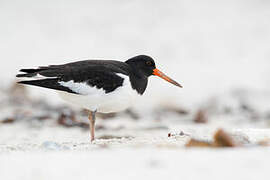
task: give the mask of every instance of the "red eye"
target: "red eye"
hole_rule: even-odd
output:
[[[146,63],[148,66],[152,66],[152,62],[150,61],[146,61]]]

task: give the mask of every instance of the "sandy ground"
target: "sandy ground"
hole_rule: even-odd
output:
[[[89,135],[88,131],[77,128],[73,128],[57,127],[50,125],[40,128],[36,128],[30,127],[24,123],[0,126],[1,137],[0,138],[0,175],[1,179],[92,179],[112,179],[116,178],[121,179],[197,179],[269,179],[270,176],[268,172],[270,153],[270,146],[256,146],[257,142],[270,139],[270,129],[252,129],[248,128],[240,129],[227,128],[226,130],[231,133],[235,140],[244,144],[243,147],[233,148],[188,148],[184,146],[191,137],[207,141],[211,141],[213,134],[217,127],[213,126],[197,125],[176,125],[174,130],[139,130],[139,128],[130,128],[118,131],[98,131],[97,136],[101,138],[108,134],[114,136],[107,139],[98,139],[93,143],[89,143]],[[183,131],[186,135],[178,135],[171,137],[167,136],[168,132],[177,133],[176,129]]]
[[[233,150],[229,149],[225,150],[194,149],[190,150],[180,149],[154,148],[132,148],[125,148],[123,149],[100,149],[88,151],[79,151],[75,152],[67,151],[52,151],[41,154],[39,153],[16,153],[1,155],[1,179],[115,179],[183,179],[236,179],[245,179],[249,180],[258,179],[269,179],[268,169],[269,165],[269,149],[262,148]]]

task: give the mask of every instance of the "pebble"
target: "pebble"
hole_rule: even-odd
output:
[[[70,148],[66,146],[60,144],[52,141],[47,141],[43,142],[41,146],[43,146],[41,147],[47,150],[69,150]]]

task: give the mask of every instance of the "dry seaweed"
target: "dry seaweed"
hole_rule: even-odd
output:
[[[1,123],[6,124],[12,123],[16,120],[13,118],[6,118],[2,120]]]
[[[180,107],[168,106],[163,106],[159,111],[163,113],[166,112],[170,112],[175,113],[179,115],[185,115],[189,114],[189,111],[186,109]]]
[[[237,145],[232,138],[232,136],[230,135],[222,129],[218,129],[216,133],[214,135],[214,141],[213,145],[217,147],[233,147],[237,146]]]
[[[213,148],[222,147],[236,147],[241,145],[235,143],[231,135],[226,132],[222,129],[218,129],[214,135],[213,137],[213,141],[212,142],[202,141],[204,140],[199,140],[192,138],[190,139],[186,145],[186,147],[209,147]]]
[[[257,144],[261,146],[270,146],[270,140],[269,139],[265,139],[260,141],[257,143]]]
[[[97,117],[104,120],[112,119],[112,118],[116,117],[117,113],[97,113]]]
[[[135,137],[129,136],[122,136],[108,135],[104,135],[102,136],[101,136],[97,139],[121,139],[125,138],[128,139],[132,139]]]
[[[132,109],[128,109],[124,112],[134,120],[138,120],[140,118],[139,114],[132,110]]]
[[[213,147],[213,144],[210,142],[200,140],[192,139],[194,138],[190,139],[186,145],[184,146],[189,147]]]
[[[195,115],[194,122],[197,123],[207,123],[208,122],[208,118],[207,114],[205,110],[199,110]]]

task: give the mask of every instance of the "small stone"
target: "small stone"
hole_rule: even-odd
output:
[[[70,149],[66,146],[63,146],[58,143],[51,141],[47,141],[43,142],[41,146],[43,146],[41,147],[47,150],[65,150]]]

